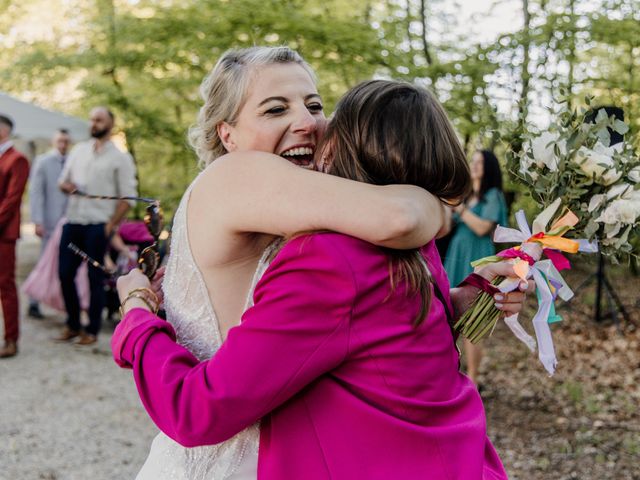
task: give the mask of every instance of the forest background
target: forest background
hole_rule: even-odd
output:
[[[370,77],[393,78],[415,82],[433,89],[445,106],[468,153],[477,148],[505,149],[501,138],[515,134],[521,117],[543,129],[564,97],[579,107],[587,94],[594,97],[594,104],[622,106],[633,135],[640,130],[640,0],[480,0],[475,17],[462,15],[469,2],[440,0],[117,0],[0,0],[0,88],[22,99],[86,119],[89,108],[101,103],[113,107],[128,147],[138,163],[141,194],[161,198],[169,212],[175,207],[183,191],[197,172],[195,157],[186,140],[186,130],[194,121],[201,102],[197,87],[223,51],[229,48],[255,45],[287,45],[298,50],[317,70],[328,115],[338,98],[351,86]],[[515,12],[501,34],[478,31],[472,19],[504,13],[505,8]],[[518,204],[527,206],[526,195],[517,184],[506,185]]]
[[[592,105],[614,105],[623,108],[632,138],[640,132],[640,0],[107,0],[0,0],[0,90],[36,104],[86,119],[90,107],[105,103],[115,111],[121,132],[138,165],[141,195],[161,198],[168,217],[198,169],[194,154],[185,137],[201,103],[197,87],[225,49],[255,45],[287,45],[298,50],[316,69],[327,115],[348,87],[371,77],[403,79],[429,87],[442,101],[468,154],[477,148],[494,148],[503,161],[507,141],[516,137],[526,121],[544,130],[567,101],[575,108],[585,107],[585,95],[593,96]],[[623,265],[607,271],[633,321],[610,325],[613,315],[600,325],[593,322],[594,281],[562,312],[566,319],[553,328],[561,369],[549,379],[529,352],[501,327],[487,342],[483,381],[489,433],[513,479],[552,480],[589,479],[639,480],[640,432],[640,344],[638,282]],[[20,400],[3,402],[12,406],[33,398],[35,407],[9,410],[11,440],[0,445],[0,459],[9,459],[17,471],[39,472],[28,478],[58,478],[56,471],[100,471],[84,457],[102,460],[106,473],[116,464],[133,472],[146,451],[147,444],[136,447],[108,422],[103,422],[103,410],[116,396],[104,390],[103,377],[90,370],[77,391],[99,395],[99,417],[90,428],[58,428],[60,398],[73,401],[64,369],[78,358],[66,348],[53,347],[47,336],[65,320],[61,316],[57,324],[25,323],[31,336],[17,360],[25,362],[18,371],[23,389],[0,389]],[[593,280],[593,258],[576,261],[566,280],[578,291],[583,280]],[[506,187],[515,208],[534,209],[526,188],[509,179]],[[100,349],[86,355],[107,372],[114,371],[106,341]],[[51,377],[59,372],[58,398],[50,393]],[[58,361],[59,368],[42,369],[41,357]],[[76,455],[78,446],[91,447],[92,455]],[[42,398],[49,399],[49,409],[41,410]],[[534,317],[531,304],[523,318]],[[19,274],[24,278],[31,264]]]

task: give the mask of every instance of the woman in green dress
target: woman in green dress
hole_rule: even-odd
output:
[[[499,163],[493,152],[486,150],[473,152],[470,168],[473,185],[473,192],[464,202],[454,209],[453,220],[456,224],[456,230],[450,242],[444,261],[444,266],[447,272],[451,285],[456,286],[468,275],[474,270],[469,263],[477,259],[495,254],[495,248],[492,239],[492,235],[496,225],[507,225],[507,208],[502,189],[502,177]],[[464,346],[468,376],[478,385],[478,371],[482,355],[482,349],[465,339]]]

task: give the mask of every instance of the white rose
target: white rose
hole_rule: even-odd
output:
[[[545,132],[531,141],[531,146],[535,162],[539,169],[545,166],[552,172],[557,171],[558,167],[558,159],[555,154],[554,149],[554,144],[557,144],[562,155],[566,154],[566,141],[562,140],[558,141],[559,138],[557,134],[549,132]]]
[[[628,173],[628,179],[635,183],[639,183],[640,181],[640,165],[635,167]]]
[[[605,199],[607,197],[603,194],[598,194],[593,196],[590,200],[588,207],[588,212],[592,212],[600,206]]]
[[[615,224],[617,221],[617,213],[613,207],[613,205],[609,205],[601,214],[596,220],[596,222],[608,224]]]
[[[625,199],[617,199],[610,204],[596,221],[602,223],[613,225],[620,224],[634,224],[640,215],[640,201],[633,199],[629,200]]]
[[[619,218],[622,223],[630,225],[635,223],[640,215],[640,202],[635,201],[631,200],[619,200],[618,211]]]
[[[526,174],[530,176],[534,182],[538,177],[538,173],[534,169],[530,168],[534,165],[534,160],[532,159],[525,153],[522,157],[520,163],[520,167],[519,171],[521,175],[525,176]],[[528,151],[528,146],[526,144],[524,152]]]
[[[629,190],[625,193],[625,197],[626,197],[630,200],[640,204],[640,190],[633,190],[629,191]]]
[[[622,174],[622,173],[614,169],[608,169],[602,176],[602,181],[601,183],[606,186],[608,186],[614,183],[621,178]]]
[[[623,197],[629,193],[632,189],[631,185],[625,184],[620,184],[612,187],[607,191],[606,196],[608,200],[610,200],[619,197]]]
[[[621,153],[623,145],[621,143],[608,147],[607,147],[599,141],[597,141],[593,149],[596,153],[610,157],[613,157],[615,153]]]
[[[597,142],[593,149],[589,149],[583,146],[577,151],[575,159],[576,163],[580,166],[582,171],[589,177],[601,178],[607,172],[612,169],[612,173],[608,173],[607,177],[603,178],[605,185],[611,184],[619,178],[620,174],[613,169],[614,163],[613,158],[614,149],[606,147],[599,142]]]

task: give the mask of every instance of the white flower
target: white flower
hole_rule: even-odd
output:
[[[629,195],[634,189],[628,184],[619,184],[615,185],[608,190],[605,197],[609,200],[620,197],[625,198],[630,198]]]
[[[614,183],[621,178],[622,174],[622,173],[614,169],[609,169],[602,177],[602,184],[606,186],[610,185]]]
[[[614,169],[613,155],[618,150],[614,147],[606,147],[598,141],[592,150],[583,146],[577,151],[575,159],[576,163],[580,166],[582,171],[589,177],[594,177],[605,185],[610,185],[614,183],[621,177],[621,173]]]
[[[635,183],[639,183],[640,181],[640,165],[635,167],[628,173],[628,179]]]
[[[634,224],[640,215],[640,202],[632,200],[626,200],[622,199],[617,201],[618,203],[617,208],[620,221],[625,224]]]
[[[605,199],[607,197],[603,194],[598,194],[593,196],[590,200],[588,208],[588,212],[592,212],[600,206]]]
[[[559,140],[558,134],[549,132],[544,132],[540,135],[532,140],[531,145],[533,156],[536,164],[538,168],[542,168],[545,166],[552,172],[557,171],[558,167],[558,159],[554,151],[554,146],[556,142],[562,155],[566,155],[566,140]]]
[[[623,224],[630,225],[634,224],[640,215],[640,198],[624,199],[620,198],[613,201],[608,205],[604,211],[596,221],[602,223],[615,226],[615,229],[609,229],[607,236],[610,238],[619,232],[619,227]]]
[[[534,164],[534,160],[529,157],[526,153],[530,148],[528,144],[524,144],[523,153],[521,157],[519,173],[526,178],[526,174],[530,176],[534,182],[538,179],[538,174],[535,170],[531,168]]]

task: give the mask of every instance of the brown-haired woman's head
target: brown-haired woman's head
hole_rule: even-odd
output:
[[[360,84],[346,93],[338,103],[328,126],[323,146],[318,150],[324,158],[318,159],[327,166],[323,170],[340,177],[378,185],[397,184],[411,184],[424,188],[434,195],[448,202],[457,203],[466,197],[471,188],[469,168],[463,151],[455,133],[443,109],[435,98],[427,90],[410,84],[395,81],[371,80]],[[392,292],[399,279],[407,283],[409,293],[421,295],[421,308],[414,321],[414,325],[419,325],[428,314],[431,298],[430,275],[419,252],[415,250],[390,250],[391,264],[390,276]]]
[[[373,184],[413,184],[426,189],[434,195],[451,202],[457,202],[466,196],[471,187],[469,168],[463,151],[451,124],[439,102],[425,89],[404,82],[379,80],[371,80],[360,84],[348,91],[338,103],[326,133],[324,148],[318,149],[329,157],[328,173],[347,178]]]

